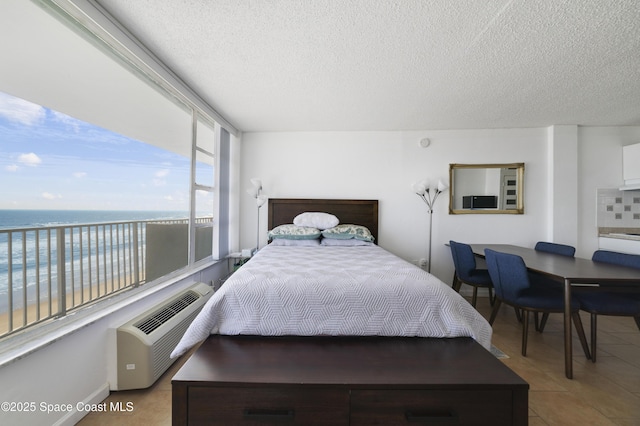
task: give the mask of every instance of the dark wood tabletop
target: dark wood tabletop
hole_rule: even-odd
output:
[[[472,250],[477,256],[484,257],[486,249],[520,256],[529,270],[543,275],[562,284],[564,295],[564,330],[565,374],[567,378],[573,378],[572,357],[571,298],[572,287],[579,286],[583,289],[589,289],[595,291],[621,291],[636,292],[640,291],[640,270],[628,267],[593,261],[589,259],[571,257],[539,251],[531,248],[502,244],[471,244]]]
[[[564,256],[538,251],[534,249],[512,245],[498,244],[471,244],[472,250],[476,255],[484,257],[484,250],[487,248],[495,251],[513,254],[522,257],[528,269],[545,275],[562,283],[568,279],[573,284],[593,283],[605,286],[622,285],[637,286],[640,282],[640,270],[632,268],[592,261],[591,259]]]

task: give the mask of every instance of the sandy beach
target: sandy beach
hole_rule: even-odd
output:
[[[18,330],[33,323],[55,318],[59,311],[58,306],[58,298],[55,296],[49,299],[45,297],[39,304],[35,303],[27,304],[25,320],[25,310],[21,308],[13,310],[13,322],[12,331]],[[105,293],[104,288],[104,283],[100,288],[100,294],[95,283],[90,289],[88,286],[83,289],[79,289],[72,293],[66,295],[66,307],[67,311],[81,305],[89,303],[93,297],[93,301],[98,300],[98,294],[100,298],[121,291],[118,289]],[[0,313],[0,336],[6,335],[9,331],[9,315],[7,311]],[[124,284],[121,288],[125,288]]]

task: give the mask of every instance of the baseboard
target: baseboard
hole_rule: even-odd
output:
[[[74,405],[74,410],[68,412],[58,421],[54,423],[54,426],[72,426],[76,424],[91,411],[85,410],[78,410],[78,408],[95,406],[105,400],[109,395],[109,384],[106,383],[95,391],[80,403]]]

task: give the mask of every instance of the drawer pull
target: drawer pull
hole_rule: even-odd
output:
[[[294,410],[286,409],[243,409],[243,417],[248,420],[261,421],[285,421],[294,419]]]
[[[457,413],[453,411],[415,410],[407,410],[405,413],[406,420],[409,422],[427,422],[431,424],[459,424],[459,419]]]

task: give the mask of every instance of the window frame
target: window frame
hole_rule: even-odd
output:
[[[190,143],[191,149],[189,228],[189,255],[186,267],[171,272],[155,281],[127,292],[129,297],[116,297],[111,300],[102,300],[100,313],[85,312],[72,318],[67,316],[56,327],[75,322],[82,317],[109,315],[115,305],[126,305],[137,302],[142,295],[150,294],[172,285],[187,276],[195,274],[213,264],[228,252],[228,247],[222,247],[220,243],[220,221],[215,219],[220,216],[220,182],[224,185],[228,185],[229,176],[221,177],[221,159],[219,154],[222,131],[226,134],[227,147],[229,135],[238,136],[238,130],[207,104],[132,36],[125,28],[120,25],[94,2],[86,1],[52,0],[33,0],[33,3],[45,10],[64,26],[71,29],[82,38],[89,41],[98,50],[106,54],[146,84],[150,85],[169,98],[185,106],[185,111],[192,121],[192,130],[190,135],[186,132],[185,145]],[[195,242],[196,222],[195,200],[197,190],[205,190],[213,194],[213,208],[212,249],[211,256],[198,261],[195,260]],[[214,131],[213,152],[205,151],[212,157],[214,174],[213,185],[201,185],[196,182],[195,169],[197,146],[197,126],[199,119],[213,127]],[[41,327],[32,327],[28,335],[41,335],[42,331],[50,328],[48,324]],[[228,236],[224,236],[223,242],[228,244]],[[228,232],[227,225],[223,225],[224,232]],[[225,166],[226,174],[231,172]],[[221,216],[227,217],[228,211]],[[19,341],[28,336],[21,336]],[[226,198],[224,205],[229,202]]]
[[[196,191],[201,190],[212,192],[214,212],[211,260],[219,260],[227,249],[221,248],[219,243],[220,223],[216,218],[220,213],[220,191],[217,183],[221,181],[219,149],[222,129],[236,137],[241,133],[236,127],[209,105],[151,52],[126,28],[122,25],[97,3],[73,0],[33,0],[73,29],[121,62],[123,66],[144,80],[191,109],[192,117],[190,191],[188,269],[203,262],[195,260],[195,235],[197,227],[195,219],[195,207]],[[195,167],[197,144],[197,124],[199,119],[214,127],[215,136],[213,157],[214,161],[214,187],[200,185],[196,182]]]

